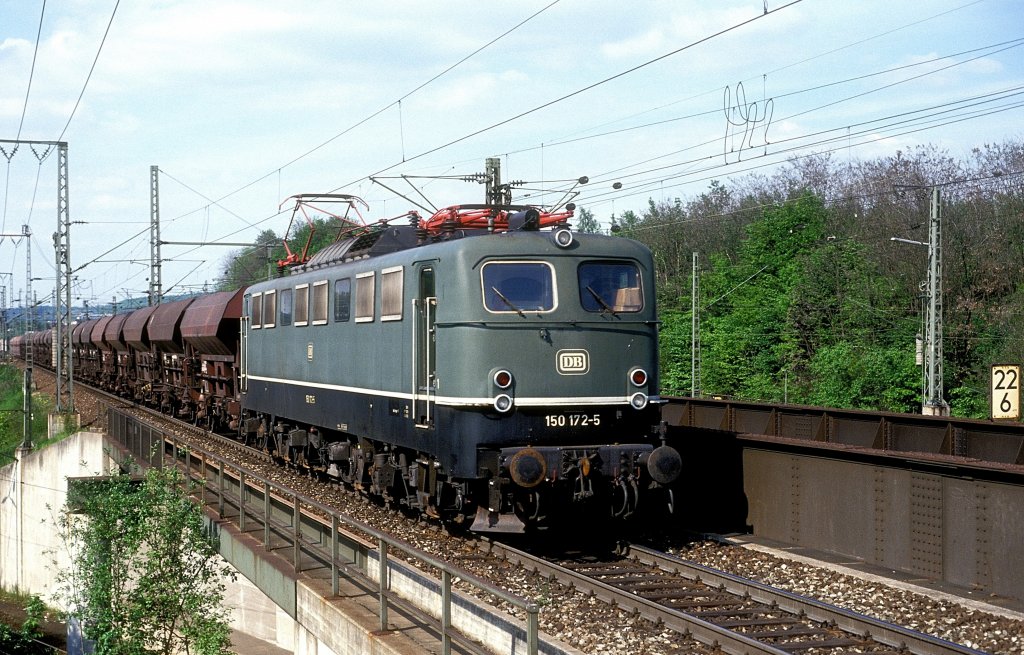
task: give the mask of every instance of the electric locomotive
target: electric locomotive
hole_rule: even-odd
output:
[[[629,517],[645,494],[674,482],[681,470],[681,456],[658,437],[658,330],[651,251],[641,244],[621,237],[571,233],[564,223],[571,213],[547,214],[534,208],[465,206],[440,211],[431,220],[379,226],[337,241],[286,276],[253,285],[244,291],[239,359],[240,435],[296,462],[315,467],[367,491],[452,522],[473,521],[473,530],[519,532],[592,509],[599,516]]]

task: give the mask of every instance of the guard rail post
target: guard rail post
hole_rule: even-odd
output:
[[[388,545],[383,536],[378,538],[379,566],[379,585],[380,607],[380,629],[382,632],[387,631],[388,619],[388,600],[386,594],[388,584]]]
[[[535,603],[530,603],[526,605],[527,619],[527,651],[528,655],[538,655],[539,645],[539,615],[540,607]]]
[[[239,475],[239,529],[241,533],[245,533],[246,529],[246,473],[240,470]]]
[[[293,517],[293,566],[296,574],[301,571],[301,565],[300,561],[301,555],[301,525],[300,502],[298,494],[294,494]]]
[[[442,650],[443,655],[450,655],[452,642],[450,633],[451,625],[451,609],[452,577],[450,571],[446,568],[442,570],[442,577],[441,600],[442,604],[441,613],[441,628]]]
[[[270,527],[271,515],[270,486],[269,481],[264,481],[264,544],[266,552],[271,550],[271,525]]]
[[[217,467],[218,485],[217,493],[218,499],[218,515],[220,519],[224,519],[225,515],[225,462],[220,460]],[[203,458],[204,466],[205,469],[206,458]],[[206,476],[204,471],[204,487]]]
[[[337,515],[332,513],[331,518],[331,529],[332,533],[331,548],[331,561],[332,593],[333,596],[338,596],[340,591],[338,557],[339,559],[339,519]]]
[[[184,453],[185,471],[187,484],[191,484],[193,481],[191,462],[191,450],[185,446]],[[175,440],[173,454],[173,464],[176,468],[178,465],[178,458],[181,453],[181,445]],[[205,502],[205,479],[204,481],[203,487],[204,491],[203,498]]]

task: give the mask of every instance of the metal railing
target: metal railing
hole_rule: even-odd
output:
[[[183,469],[190,481],[203,485],[200,495],[203,504],[215,508],[220,519],[236,522],[241,532],[261,536],[260,541],[266,551],[291,549],[291,565],[296,575],[311,568],[330,567],[332,595],[338,596],[342,578],[374,592],[378,599],[379,630],[389,631],[389,607],[394,604],[426,625],[436,624],[443,654],[450,654],[453,642],[472,652],[539,653],[539,604],[515,595],[427,553],[283,485],[266,479],[263,475],[197,446],[183,446],[179,439],[114,408],[108,408],[108,436],[121,445],[126,453],[144,466],[161,466],[171,462]],[[453,580],[457,580],[522,612],[526,617],[525,628],[503,619],[507,636],[505,642],[488,644],[485,650],[456,626],[456,614],[464,621],[475,612],[460,611],[468,602],[453,593]],[[415,600],[411,597],[439,597],[433,604]],[[400,589],[391,588],[398,578],[403,582]],[[440,580],[430,575],[431,571],[439,572]],[[253,528],[262,523],[262,532]]]

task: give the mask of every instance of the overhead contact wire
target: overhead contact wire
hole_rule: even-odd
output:
[[[386,172],[400,165],[423,157],[507,124],[578,95],[630,74],[699,45],[802,2],[802,0],[791,0],[790,2],[751,18],[740,22],[674,50],[561,96],[502,120],[410,157],[403,162],[397,162],[374,173],[369,178]],[[347,184],[334,188],[332,192],[357,183],[365,178],[361,177]]]
[[[515,25],[449,66],[426,81],[420,84],[400,97],[377,110],[318,145],[295,157],[283,165],[222,196],[213,202],[216,204],[246,189],[292,165],[323,148],[341,137],[347,134],[400,103],[433,82],[439,79],[484,50],[529,22],[561,1],[554,0],[546,6],[535,12]]]
[[[39,21],[28,82],[17,134],[15,141],[20,141],[24,123],[26,116],[32,84],[34,77],[34,71],[37,59],[42,28],[45,14],[46,0],[43,0]],[[11,159],[13,158],[14,152],[12,151],[11,156],[7,158],[7,169],[5,181],[4,204],[2,221],[0,221],[0,233],[6,232],[6,222],[9,192],[10,170]],[[17,149],[17,143],[13,148]]]
[[[57,139],[57,141],[61,141],[75,115],[93,74],[118,9],[120,0],[116,0],[115,5],[100,44],[98,48],[85,81],[69,117],[68,120]]]

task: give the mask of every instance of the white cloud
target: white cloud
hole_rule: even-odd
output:
[[[608,59],[625,59],[653,55],[665,49],[666,36],[662,28],[655,28],[638,35],[618,41],[601,44],[601,51]]]
[[[136,0],[121,4],[95,71],[66,138],[71,142],[72,212],[85,219],[127,220],[148,214],[148,166],[155,163],[212,198],[267,176],[225,202],[252,221],[272,215],[281,199],[296,192],[329,190],[344,185],[395,214],[408,204],[360,178],[394,164],[393,172],[475,172],[486,155],[503,154],[509,178],[534,179],[651,170],[662,164],[727,178],[731,171],[718,168],[726,134],[721,91],[743,79],[749,101],[776,96],[771,142],[867,122],[876,118],[1022,83],[1021,59],[1012,50],[820,110],[820,106],[885,84],[881,77],[835,86],[821,86],[922,59],[1015,38],[1016,15],[996,3],[967,4],[944,0],[935,9],[890,2],[800,3],[509,124],[404,164],[399,162],[762,14],[762,3],[748,0],[590,0],[586,3],[558,3],[402,101],[401,115],[395,106],[292,165],[287,163],[390,104],[549,4],[549,0],[496,3],[462,0],[433,3],[411,0],[356,4],[301,0]],[[113,5],[80,0],[49,5],[23,136],[55,139],[74,105],[107,25]],[[7,1],[0,27],[0,138],[12,136],[21,114],[38,21],[38,6]],[[1019,112],[899,138],[898,144],[1016,133]],[[14,160],[9,207],[28,207],[38,166],[27,150]],[[178,216],[208,203],[170,180],[161,185],[164,217]],[[437,183],[429,187],[434,202],[478,199],[477,188]],[[38,195],[52,202],[53,160],[46,163]],[[169,232],[203,230],[201,218],[190,217],[168,226]],[[75,259],[87,260],[99,250],[76,238]],[[53,222],[37,206],[38,232],[50,234]],[[615,210],[642,209],[644,196],[620,201]],[[561,146],[551,144],[566,136],[602,135]],[[260,226],[281,231],[286,219]],[[890,138],[876,146],[881,151],[897,143]],[[853,156],[875,150],[852,148]]]

